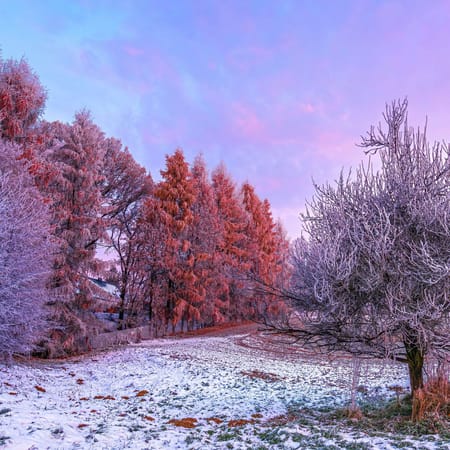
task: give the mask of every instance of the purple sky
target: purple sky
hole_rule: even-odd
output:
[[[45,119],[71,121],[75,112],[85,107],[91,111],[95,121],[107,134],[121,139],[139,162],[148,168],[156,180],[164,163],[164,156],[181,146],[189,162],[199,151],[203,153],[211,170],[222,160],[238,183],[247,180],[255,186],[260,197],[270,199],[275,217],[281,218],[291,238],[300,232],[299,214],[312,194],[312,177],[318,182],[336,179],[341,168],[358,164],[364,154],[355,145],[371,124],[379,122],[386,101],[409,96],[411,124],[422,125],[428,115],[430,139],[449,140],[450,96],[450,2],[446,1],[244,0],[152,0],[0,1],[0,46],[4,58],[25,56],[38,74],[49,95]]]

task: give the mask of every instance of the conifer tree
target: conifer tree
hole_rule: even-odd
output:
[[[210,182],[205,162],[202,156],[197,156],[192,167],[192,174],[195,190],[195,199],[192,206],[193,216],[193,222],[190,228],[190,236],[191,248],[194,259],[194,271],[196,279],[196,291],[202,300],[201,315],[202,324],[209,325],[223,321],[216,303],[218,294],[221,289],[220,284],[220,256],[217,252],[220,235],[220,227],[217,207],[212,186]]]
[[[280,270],[277,263],[276,250],[275,225],[273,221],[268,200],[261,201],[255,192],[254,187],[247,182],[243,184],[241,191],[244,209],[246,213],[247,217],[246,233],[247,237],[247,253],[250,266],[248,275],[250,287],[249,285],[248,308],[249,314],[255,315],[258,302],[266,303],[268,299],[263,290],[257,288],[262,284],[266,286],[272,285],[277,274]]]
[[[145,299],[145,303],[148,310],[148,317],[151,330],[155,336],[165,334],[167,330],[168,314],[167,295],[168,297],[168,285],[167,281],[169,270],[166,263],[167,256],[168,236],[168,225],[165,220],[167,217],[162,210],[161,201],[153,195],[144,200],[137,224],[137,230],[138,234],[135,241],[136,249],[140,256],[139,273],[143,281],[144,288],[142,294]]]
[[[218,299],[222,314],[230,321],[240,318],[239,303],[245,287],[245,278],[244,274],[250,267],[246,253],[246,238],[245,229],[246,225],[245,214],[237,196],[235,185],[224,166],[221,165],[212,172],[212,181],[218,213],[220,228],[220,237],[217,251],[220,258],[217,262],[222,268],[222,278],[219,282],[222,289]]]
[[[178,149],[174,154],[166,157],[166,170],[161,170],[162,180],[155,189],[155,197],[161,201],[161,219],[167,228],[167,232],[165,245],[166,251],[165,258],[167,290],[166,321],[171,323],[173,330],[180,321],[184,324],[198,322],[200,318],[199,310],[201,298],[195,288],[196,277],[193,268],[194,260],[189,239],[189,228],[193,222],[192,204],[195,198],[195,190],[188,164],[185,160],[182,151]]]
[[[101,168],[104,151],[104,134],[92,121],[88,112],[77,113],[73,124],[52,123],[52,144],[43,156],[52,164],[53,176],[45,189],[51,201],[50,207],[53,214],[54,233],[60,245],[54,263],[53,285],[68,300],[77,299],[78,307],[85,307],[89,299],[89,286],[85,277],[95,262],[95,251],[98,240],[104,236],[104,222],[101,216],[102,199],[99,185],[102,179]]]

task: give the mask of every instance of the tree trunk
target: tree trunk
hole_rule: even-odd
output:
[[[424,357],[423,353],[419,347],[415,343],[404,342],[404,347],[405,345],[407,364],[408,362],[409,374],[410,380],[411,392],[413,398],[416,390],[424,387],[423,379],[423,371]]]
[[[124,322],[124,307],[122,304],[120,307],[118,319],[118,330],[122,330],[125,329]]]
[[[151,323],[153,319],[153,315],[152,300],[150,300],[149,305],[148,315],[149,323]]]

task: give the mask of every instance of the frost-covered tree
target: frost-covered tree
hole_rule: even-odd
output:
[[[88,278],[89,273],[97,270],[96,248],[105,231],[105,223],[102,213],[103,201],[100,186],[103,176],[101,172],[105,142],[103,133],[93,122],[88,113],[84,111],[75,115],[75,120],[70,124],[56,122],[39,124],[39,138],[23,156],[30,161],[35,181],[47,203],[51,214],[51,229],[56,246],[52,256],[52,273],[50,282],[54,295],[50,310],[54,326],[42,344],[44,356],[60,356],[89,349],[89,328],[93,320],[89,310],[92,300],[91,284]]]
[[[46,94],[44,89],[40,83],[38,78],[33,72],[26,61],[22,59],[18,61],[12,60],[7,60],[3,61],[0,56],[0,137],[18,142],[23,142],[31,128],[37,121],[43,112],[46,99]]]
[[[370,165],[361,165],[353,176],[346,177],[342,175],[336,185],[316,186],[316,193],[303,217],[305,236],[295,242],[293,254],[293,273],[290,297],[296,312],[294,319],[285,331],[294,335],[305,343],[330,351],[343,350],[360,355],[395,358],[408,364],[412,394],[423,385],[423,366],[426,355],[444,359],[450,356],[450,170],[449,146],[437,143],[432,146],[427,142],[425,133],[408,127],[407,118],[407,101],[394,103],[386,108],[387,131],[373,126],[361,144],[368,152],[378,155],[381,167],[375,172]]]
[[[246,216],[246,254],[250,266],[246,275],[248,282],[247,305],[245,309],[251,318],[262,315],[265,320],[269,320],[272,316],[280,314],[283,304],[276,296],[270,295],[266,288],[268,286],[280,285],[280,277],[285,269],[288,243],[279,224],[274,222],[271,211],[270,204],[267,199],[261,201],[257,195],[253,186],[247,182],[242,185],[241,192],[243,205]]]
[[[220,225],[217,207],[205,162],[202,156],[197,156],[191,168],[195,191],[195,199],[192,206],[193,216],[193,222],[189,230],[189,238],[193,259],[193,268],[195,275],[195,290],[202,299],[200,312],[202,325],[209,325],[220,323],[223,319],[218,303],[218,293],[222,290],[221,283],[223,277],[221,273],[220,256],[217,251],[220,237]]]
[[[105,224],[102,215],[102,199],[100,185],[103,176],[101,171],[105,146],[103,132],[95,125],[87,112],[77,113],[72,124],[54,123],[49,125],[50,129],[49,134],[51,141],[41,157],[50,166],[48,180],[41,186],[49,201],[55,235],[58,240],[59,248],[54,261],[53,286],[59,290],[62,297],[69,301],[77,299],[78,307],[82,307],[88,299],[89,286],[85,277],[95,261],[96,243],[104,236]]]
[[[247,249],[246,220],[245,212],[238,196],[235,183],[222,164],[212,172],[212,182],[218,214],[218,221],[220,228],[219,242],[216,250],[217,254],[216,264],[220,265],[221,271],[219,279],[221,290],[217,303],[222,308],[222,314],[227,321],[231,321],[246,317],[245,313],[241,315],[240,302],[245,291],[246,274],[250,269],[251,265],[249,261]]]
[[[144,202],[137,225],[138,236],[135,242],[137,247],[135,251],[139,252],[141,257],[138,269],[141,276],[145,281],[143,294],[146,300],[146,304],[148,307],[148,316],[152,332],[156,335],[164,334],[167,329],[167,301],[168,289],[167,276],[168,270],[166,262],[167,243],[167,224],[162,220],[164,217],[160,200],[150,195]]]
[[[166,225],[165,248],[165,260],[167,291],[166,318],[171,323],[173,328],[179,323],[198,322],[200,318],[200,308],[202,299],[196,288],[196,275],[194,271],[194,259],[189,238],[189,230],[193,223],[193,217],[192,206],[195,199],[195,189],[189,166],[185,159],[182,151],[178,149],[174,154],[166,156],[166,169],[161,171],[162,181],[156,186],[155,196],[160,202],[160,220]]]
[[[49,230],[50,218],[46,207],[23,161],[18,160],[19,151],[17,147],[0,140],[0,304],[0,354],[28,353],[47,327],[44,304],[49,294],[46,285],[50,272],[52,247]]]

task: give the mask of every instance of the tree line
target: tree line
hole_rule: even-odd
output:
[[[1,261],[6,270],[2,271],[1,295],[2,311],[0,334],[4,352],[21,351],[39,343],[41,353],[53,356],[87,350],[90,335],[97,329],[92,311],[94,296],[89,275],[100,274],[117,284],[120,298],[118,329],[149,323],[155,335],[242,320],[255,319],[258,315],[276,313],[281,304],[257,288],[260,281],[271,284],[282,277],[288,256],[288,244],[281,224],[273,220],[269,200],[261,200],[249,182],[237,185],[222,163],[210,174],[201,155],[190,166],[180,149],[166,156],[166,166],[161,172],[161,181],[155,183],[150,174],[138,164],[118,139],[107,137],[86,111],[77,112],[72,123],[50,122],[41,119],[47,96],[37,76],[25,61],[0,61],[0,141]],[[100,247],[109,248],[109,262],[97,258]]]

